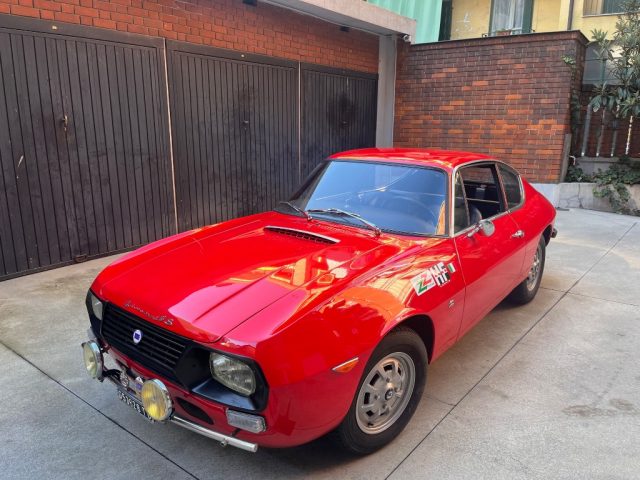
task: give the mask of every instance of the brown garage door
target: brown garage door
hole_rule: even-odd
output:
[[[269,209],[292,192],[298,181],[298,147],[297,134],[298,76],[296,63],[281,60],[177,42],[168,42],[168,56],[176,189],[179,230],[185,230]]]
[[[302,128],[301,132],[302,154],[302,175],[306,176],[321,161],[331,154],[354,148],[371,147],[375,146],[377,93],[377,75],[329,68],[313,65],[303,65],[301,73],[302,105]]]
[[[43,268],[133,247],[162,237],[176,231],[167,140],[167,108],[161,40],[58,23],[55,31],[47,22],[0,15],[0,279]]]

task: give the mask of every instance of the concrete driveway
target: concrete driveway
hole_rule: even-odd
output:
[[[640,219],[584,210],[558,211],[558,236],[549,247],[545,275],[537,298],[526,307],[499,306],[430,368],[426,393],[411,424],[395,442],[372,456],[361,458],[346,457],[324,438],[306,446],[284,450],[260,450],[254,454],[226,447],[175,426],[152,425],[117,401],[113,386],[88,379],[82,364],[80,345],[89,326],[84,305],[85,293],[95,275],[114,258],[102,259],[0,283],[0,389],[3,403],[0,413],[0,478],[122,478],[285,478],[289,477],[340,478],[506,478],[638,478],[640,474]]]

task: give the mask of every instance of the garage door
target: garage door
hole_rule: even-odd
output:
[[[299,168],[297,131],[298,77],[296,63],[175,42],[168,42],[168,53],[176,190],[179,230],[185,230],[269,209],[292,192],[298,182]]]
[[[301,133],[302,155],[302,175],[306,176],[316,165],[330,154],[354,148],[371,147],[375,145],[377,92],[377,75],[369,75],[362,73],[333,69],[305,64],[302,68],[302,129]]]
[[[50,24],[33,20],[1,16],[0,24],[0,278],[130,248],[166,236],[175,230],[170,168],[166,138],[166,101],[161,40],[61,24],[53,31]]]

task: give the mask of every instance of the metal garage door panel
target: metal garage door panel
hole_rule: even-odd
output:
[[[325,68],[307,64],[302,70],[302,173],[303,177],[309,174],[317,164],[331,154],[348,149],[375,146],[377,93],[377,75],[371,75],[355,72]]]
[[[169,41],[170,86],[176,191],[179,230],[185,230],[269,209],[292,192],[298,180],[297,125],[297,72],[294,63]]]
[[[130,35],[74,26],[59,26],[57,34],[51,34],[51,24],[34,20],[0,16],[0,132],[0,226],[0,278],[133,247],[166,236],[175,230],[167,140],[166,101],[160,43]]]

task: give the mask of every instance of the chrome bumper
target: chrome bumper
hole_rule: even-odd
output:
[[[174,415],[170,420],[173,423],[191,431],[220,442],[224,446],[228,445],[255,453],[258,449],[258,445],[219,433],[206,428],[182,418]]]
[[[170,422],[181,427],[209,438],[218,441],[223,447],[228,445],[247,451],[255,453],[258,449],[258,445],[254,443],[249,442],[219,433],[187,420],[174,414],[169,419]],[[121,387],[121,385],[114,374],[109,374],[104,377],[109,380],[117,386]]]

